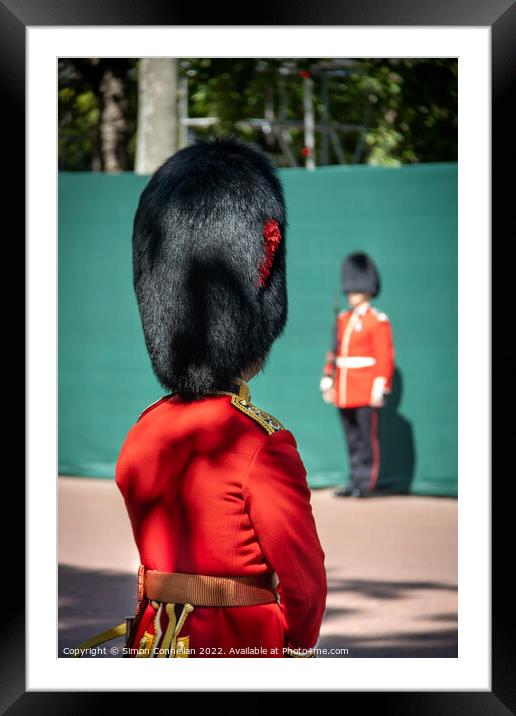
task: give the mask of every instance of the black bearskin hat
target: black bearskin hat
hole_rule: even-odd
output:
[[[363,253],[355,253],[350,255],[343,261],[342,268],[342,289],[344,293],[353,292],[358,292],[369,293],[373,297],[377,296],[380,291],[380,276],[375,264],[367,254]]]
[[[147,347],[155,374],[164,388],[188,399],[195,399],[214,391],[231,389],[232,380],[248,368],[265,360],[274,341],[283,330],[287,315],[285,268],[285,246],[287,219],[282,186],[272,165],[265,155],[235,137],[200,141],[177,152],[156,171],[142,193],[134,220],[133,241],[133,264],[134,284]]]

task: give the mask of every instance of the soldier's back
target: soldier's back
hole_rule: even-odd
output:
[[[266,429],[259,420],[268,415],[248,402],[240,410],[235,406],[238,396],[217,395],[196,401],[184,401],[178,396],[166,397],[144,412],[129,432],[122,448],[117,465],[116,482],[124,498],[142,563],[149,568],[163,571],[211,574],[255,573],[268,568],[243,509],[243,482],[253,455],[274,429]],[[245,562],[239,560],[237,546],[240,539],[248,544]]]

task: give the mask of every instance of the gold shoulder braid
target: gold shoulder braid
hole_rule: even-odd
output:
[[[268,413],[258,408],[250,402],[250,393],[248,385],[242,379],[233,379],[239,392],[221,391],[216,391],[217,394],[226,394],[231,396],[231,404],[263,427],[269,435],[285,428],[277,419]]]

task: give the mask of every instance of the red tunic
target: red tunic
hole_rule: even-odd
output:
[[[178,635],[187,642],[190,657],[284,657],[284,646],[306,650],[316,643],[325,609],[326,591],[325,556],[319,541],[313,516],[305,471],[292,434],[278,425],[270,431],[232,404],[230,395],[214,395],[199,401],[186,402],[177,396],[164,398],[145,412],[128,433],[117,462],[116,483],[124,498],[142,564],[153,570],[220,576],[242,576],[274,571],[279,579],[277,590],[279,601],[254,606],[220,607],[196,606]],[[149,601],[132,644],[136,647],[145,631],[152,633],[165,628],[154,606]]]
[[[385,378],[385,393],[390,393],[394,368],[394,350],[391,325],[386,315],[366,303],[353,310],[343,311],[337,317],[335,349],[328,353],[324,370],[325,375],[334,377],[333,394],[333,402],[340,409],[370,405],[375,378]]]

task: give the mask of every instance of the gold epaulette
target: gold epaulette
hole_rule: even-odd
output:
[[[237,395],[232,396],[231,404],[239,410],[254,420],[264,428],[269,435],[285,428],[277,419],[266,412],[258,408],[253,404],[246,400],[241,398]]]
[[[248,386],[243,380],[235,379],[234,382],[238,388],[238,393],[226,391],[215,391],[218,393],[231,395],[231,404],[256,422],[270,435],[278,431],[285,429],[283,425],[274,417],[268,413],[256,407],[250,400],[250,394]]]

